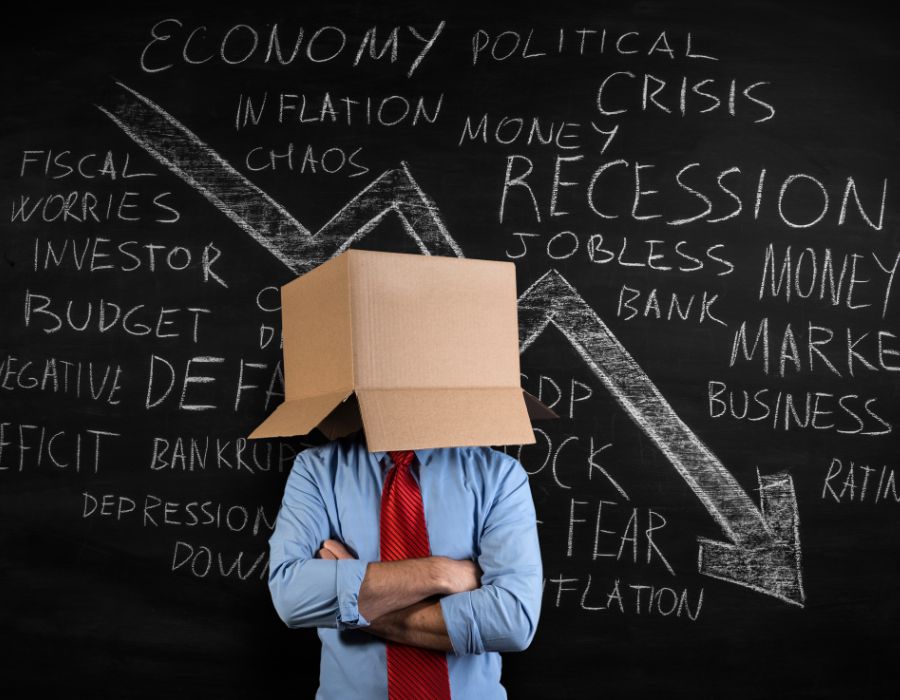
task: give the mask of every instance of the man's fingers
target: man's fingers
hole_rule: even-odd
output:
[[[339,540],[327,539],[323,544],[323,548],[328,550],[333,554],[335,559],[350,559],[354,558]]]
[[[318,554],[321,559],[334,560],[338,558],[335,554],[328,549],[323,547],[319,550]]]

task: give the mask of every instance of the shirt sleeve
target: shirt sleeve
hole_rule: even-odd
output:
[[[482,571],[481,588],[441,597],[440,604],[454,653],[458,655],[480,654],[489,651],[521,651],[528,647],[535,633],[540,611],[543,583],[543,574],[537,529],[536,514],[526,471],[518,461],[503,455],[512,461],[501,480],[481,534],[478,563]]]
[[[290,628],[310,627],[351,628],[368,626],[369,622],[358,612],[358,594],[369,562],[356,559],[324,560],[315,557],[324,540],[330,537],[329,521],[324,500],[302,451],[296,458],[286,483],[283,499],[269,543],[269,565],[268,584],[274,606],[281,620]]]

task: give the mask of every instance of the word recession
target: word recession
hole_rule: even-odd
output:
[[[883,230],[889,180],[883,178],[880,189],[871,183],[861,189],[852,175],[842,181],[823,182],[806,173],[775,176],[769,175],[767,169],[745,172],[737,165],[721,171],[694,161],[681,167],[673,177],[654,174],[657,164],[619,159],[593,164],[590,176],[581,171],[584,155],[557,156],[553,172],[535,173],[535,163],[529,156],[511,153],[507,158],[499,208],[499,223],[504,223],[508,208],[521,208],[539,224],[544,217],[562,217],[572,213],[567,207],[578,206],[602,219],[658,220],[657,225],[678,226],[700,221],[717,223],[740,217],[758,220],[762,214],[775,217],[786,226],[797,229],[813,227],[824,221],[842,226],[849,220],[855,224],[864,223],[874,230]]]

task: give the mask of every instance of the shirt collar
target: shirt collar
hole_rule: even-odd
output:
[[[421,448],[412,450],[415,454],[419,464],[426,465],[433,453],[438,448]],[[374,452],[370,452],[378,462],[385,466],[390,466],[391,462],[390,459],[383,461],[385,456],[387,455],[387,451],[376,451]]]
[[[434,453],[441,448],[420,448],[412,450],[416,456],[418,463],[425,466],[429,461]],[[375,460],[385,466],[391,466],[390,458],[386,462],[383,458],[387,455],[387,451],[372,451],[368,452],[373,456]],[[368,450],[364,431],[360,428],[359,437],[363,444],[364,449]]]

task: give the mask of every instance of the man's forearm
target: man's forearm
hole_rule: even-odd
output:
[[[391,612],[405,608],[434,595],[447,593],[447,582],[443,557],[426,557],[405,560],[369,563],[358,595],[358,607],[361,615],[371,622]]]
[[[413,646],[447,652],[454,651],[445,624],[440,603],[432,600],[425,600],[385,614],[371,622],[366,631],[388,640]]]

